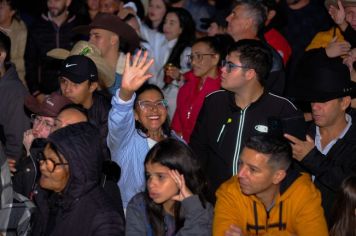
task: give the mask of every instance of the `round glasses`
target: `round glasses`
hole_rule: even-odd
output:
[[[53,173],[58,165],[59,166],[69,165],[69,163],[63,163],[59,162],[57,163],[50,159],[47,159],[44,154],[43,152],[40,152],[37,159],[40,164],[40,165],[45,164],[47,169],[50,173]]]
[[[31,121],[32,123],[37,125],[41,125],[47,129],[50,130],[54,127],[54,123],[53,125],[51,121],[46,120],[40,116],[39,116],[35,114],[31,114]]]

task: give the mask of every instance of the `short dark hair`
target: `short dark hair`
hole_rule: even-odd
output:
[[[251,39],[242,39],[232,44],[228,51],[228,54],[235,52],[239,53],[239,58],[242,65],[250,69],[254,69],[257,75],[257,78],[261,85],[264,85],[265,81],[264,81],[267,77],[271,69],[272,65],[272,56],[271,49],[263,42],[259,40]]]
[[[291,164],[292,160],[292,149],[290,143],[285,139],[274,136],[267,134],[262,134],[264,135],[253,136],[248,139],[245,143],[245,147],[252,149],[258,152],[269,156],[268,164],[275,170],[282,169],[287,170]]]
[[[6,55],[5,62],[9,62],[10,60],[11,41],[9,36],[4,33],[5,32],[0,31],[0,50],[1,50],[5,51]]]
[[[267,11],[266,7],[262,4],[262,1],[254,0],[236,0],[235,3],[235,7],[240,5],[245,7],[247,11],[246,14],[254,20],[256,32],[257,34],[261,32],[264,27],[267,17]]]

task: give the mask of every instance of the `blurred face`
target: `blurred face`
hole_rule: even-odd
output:
[[[249,21],[248,17],[246,17],[244,13],[246,11],[244,6],[238,5],[233,10],[230,14],[226,19],[228,23],[227,32],[233,37],[235,41],[237,41],[243,37],[244,33],[249,26]]]
[[[208,44],[201,42],[198,43],[193,45],[191,55],[191,62],[193,73],[198,77],[204,78],[208,76],[213,77],[215,77],[216,74],[219,57],[208,45]]]
[[[149,132],[156,132],[161,130],[161,128],[167,117],[167,111],[166,107],[159,103],[161,102],[163,98],[159,92],[155,90],[148,90],[139,95],[138,100],[142,104],[147,103],[149,105],[142,105],[136,104],[135,113],[135,119],[139,121]]]
[[[69,0],[48,0],[47,2],[47,6],[50,14],[52,17],[56,17],[60,16],[66,12],[69,5],[70,5],[71,1]]]
[[[224,32],[218,25],[216,22],[212,22],[209,27],[207,31],[208,32],[208,36],[215,36],[217,34],[223,34]]]
[[[59,192],[63,191],[67,184],[70,175],[69,170],[68,163],[63,156],[59,157],[49,146],[48,143],[43,152],[44,156],[44,160],[40,160],[40,165],[41,177],[39,183],[42,188],[54,191],[55,192]],[[62,163],[61,161],[62,158]]]
[[[116,14],[119,12],[121,5],[121,1],[109,0],[100,0],[99,5],[99,10],[101,13],[105,13]]]
[[[91,30],[90,31],[90,38],[89,42],[95,45],[101,52],[103,57],[104,57],[109,54],[110,50],[118,50],[119,40],[118,41],[118,36],[114,33],[110,31],[102,29],[93,29]]]
[[[238,173],[238,178],[241,190],[245,195],[255,195],[258,197],[263,196],[270,193],[274,194],[275,185],[280,183],[279,182],[276,177],[276,171],[274,171],[272,167],[270,167],[268,163],[269,157],[266,155],[249,148],[244,148],[240,158],[240,161]]]
[[[87,0],[87,5],[89,9],[89,10],[98,11],[99,9],[99,0]]]
[[[322,102],[317,102],[311,103],[312,115],[313,118],[316,125],[320,127],[327,127],[332,126],[337,123],[340,119],[345,119],[345,104],[343,103],[349,104],[349,102],[346,102],[346,99],[351,99],[346,97],[345,98],[339,99],[334,99],[326,102],[320,103]]]
[[[166,7],[163,1],[164,0],[152,0],[149,2],[148,9],[148,18],[153,22],[161,22],[166,12]]]
[[[238,67],[234,68],[233,67],[229,73],[229,71],[225,65],[223,68],[222,66],[222,79],[221,86],[225,89],[229,90],[230,91],[234,91],[238,90],[242,88],[246,85],[247,81],[246,75],[246,69]],[[239,57],[239,53],[235,52],[231,52],[226,58],[226,61],[235,65],[239,66],[243,66],[240,61]]]
[[[180,23],[178,17],[175,13],[168,13],[166,16],[163,27],[163,31],[168,41],[175,39],[177,39],[182,32],[183,29],[181,28]]]
[[[150,162],[145,165],[148,192],[150,197],[155,203],[159,204],[163,204],[165,209],[168,209],[164,206],[171,206],[174,201],[170,199],[177,194],[179,190],[176,183],[173,179],[169,174],[169,168],[158,163],[152,163]]]
[[[57,117],[54,121],[55,125],[54,126],[51,130],[51,132],[53,132],[58,129],[65,127],[69,125],[74,124],[81,122],[86,122],[88,121],[86,116],[77,110],[75,109],[66,109],[59,113]]]
[[[42,116],[36,115],[33,120],[33,124],[32,133],[35,138],[46,138],[49,136],[50,132],[54,125],[54,119],[55,118]]]
[[[76,104],[80,104],[84,106],[84,108],[90,108],[92,104],[92,94],[96,89],[98,85],[96,84],[98,83],[91,83],[90,85],[88,80],[78,84],[71,81],[68,78],[62,77],[58,80],[60,80],[60,86],[62,94],[69,99],[74,103]]]
[[[350,6],[345,8],[346,20],[350,25],[353,29],[354,30],[356,30],[356,6]]]
[[[2,1],[0,4],[0,26],[5,25],[3,26],[11,24],[12,18],[15,13],[15,10],[14,12],[6,1]]]

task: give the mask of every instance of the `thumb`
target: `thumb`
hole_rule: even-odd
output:
[[[308,142],[314,142],[314,140],[308,135],[306,135],[306,138]]]
[[[330,42],[332,43],[337,41],[338,37],[339,36],[334,36]]]

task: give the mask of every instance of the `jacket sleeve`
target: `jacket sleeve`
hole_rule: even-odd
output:
[[[39,90],[39,58],[40,58],[38,46],[34,37],[35,32],[32,30],[28,31],[28,35],[25,52],[24,59],[25,57],[25,79],[28,87],[31,94]]]
[[[116,152],[126,145],[128,145],[131,138],[136,131],[135,126],[135,122],[134,115],[133,106],[135,95],[131,98],[131,100],[126,103],[120,103],[118,98],[119,90],[115,94],[112,99],[112,107],[109,113],[108,124],[108,132],[107,143],[110,150],[112,158],[116,157]]]
[[[356,158],[355,154],[356,152],[356,148],[351,148],[346,158],[343,158],[342,164],[335,164],[336,158],[341,158],[340,153],[332,153],[333,149],[330,150],[327,156],[318,151],[315,146],[304,158],[301,162],[302,165],[324,185],[336,192],[340,187],[343,180],[349,175],[356,172]],[[336,142],[333,147],[336,148],[336,145],[340,145]],[[348,148],[344,146],[343,148]],[[343,154],[344,156],[347,154]]]
[[[309,180],[309,187],[298,190],[298,196],[296,200],[295,198],[294,204],[298,204],[298,208],[294,219],[296,235],[301,236],[311,236],[309,235],[328,236],[328,231],[326,222],[321,204],[321,198],[319,190],[317,190],[313,183]]]
[[[211,227],[212,227],[213,209],[212,205],[206,201],[206,207],[204,208],[198,196],[194,195],[187,198],[182,201],[182,208],[184,212],[185,221],[184,222],[184,226],[177,232],[176,236],[196,235],[207,236],[212,234]]]
[[[24,111],[24,93],[14,89],[11,96],[10,95],[9,101],[10,101],[5,109],[0,112],[5,112],[3,129],[6,140],[6,145],[5,143],[4,151],[7,157],[14,158],[17,162],[22,155],[22,146],[23,134],[26,130],[30,128],[30,122]]]
[[[233,178],[223,184],[216,192],[217,200],[215,207],[214,217],[213,224],[213,235],[220,236],[224,235],[225,231],[229,229],[232,224],[239,226],[241,226],[241,220],[239,217],[239,210],[235,204],[238,200],[236,195],[228,189],[231,185],[231,181],[236,177],[231,177]]]
[[[146,229],[147,223],[145,211],[145,206],[143,202],[144,201],[137,202],[137,200],[135,196],[129,203],[127,207],[126,214],[126,224],[125,235],[128,236],[143,236],[147,235]]]
[[[209,114],[208,110],[209,106],[207,103],[207,99],[205,99],[202,109],[200,111],[191,136],[190,139],[189,145],[195,153],[196,155],[199,159],[201,163],[203,169],[207,169],[206,168],[208,161],[207,159],[208,155],[209,148],[208,137],[209,136],[208,131],[207,119]]]
[[[114,212],[107,213],[97,214],[93,221],[93,226],[94,230],[92,236],[124,236],[125,231],[125,227],[124,218],[120,217],[118,213],[113,211]]]

